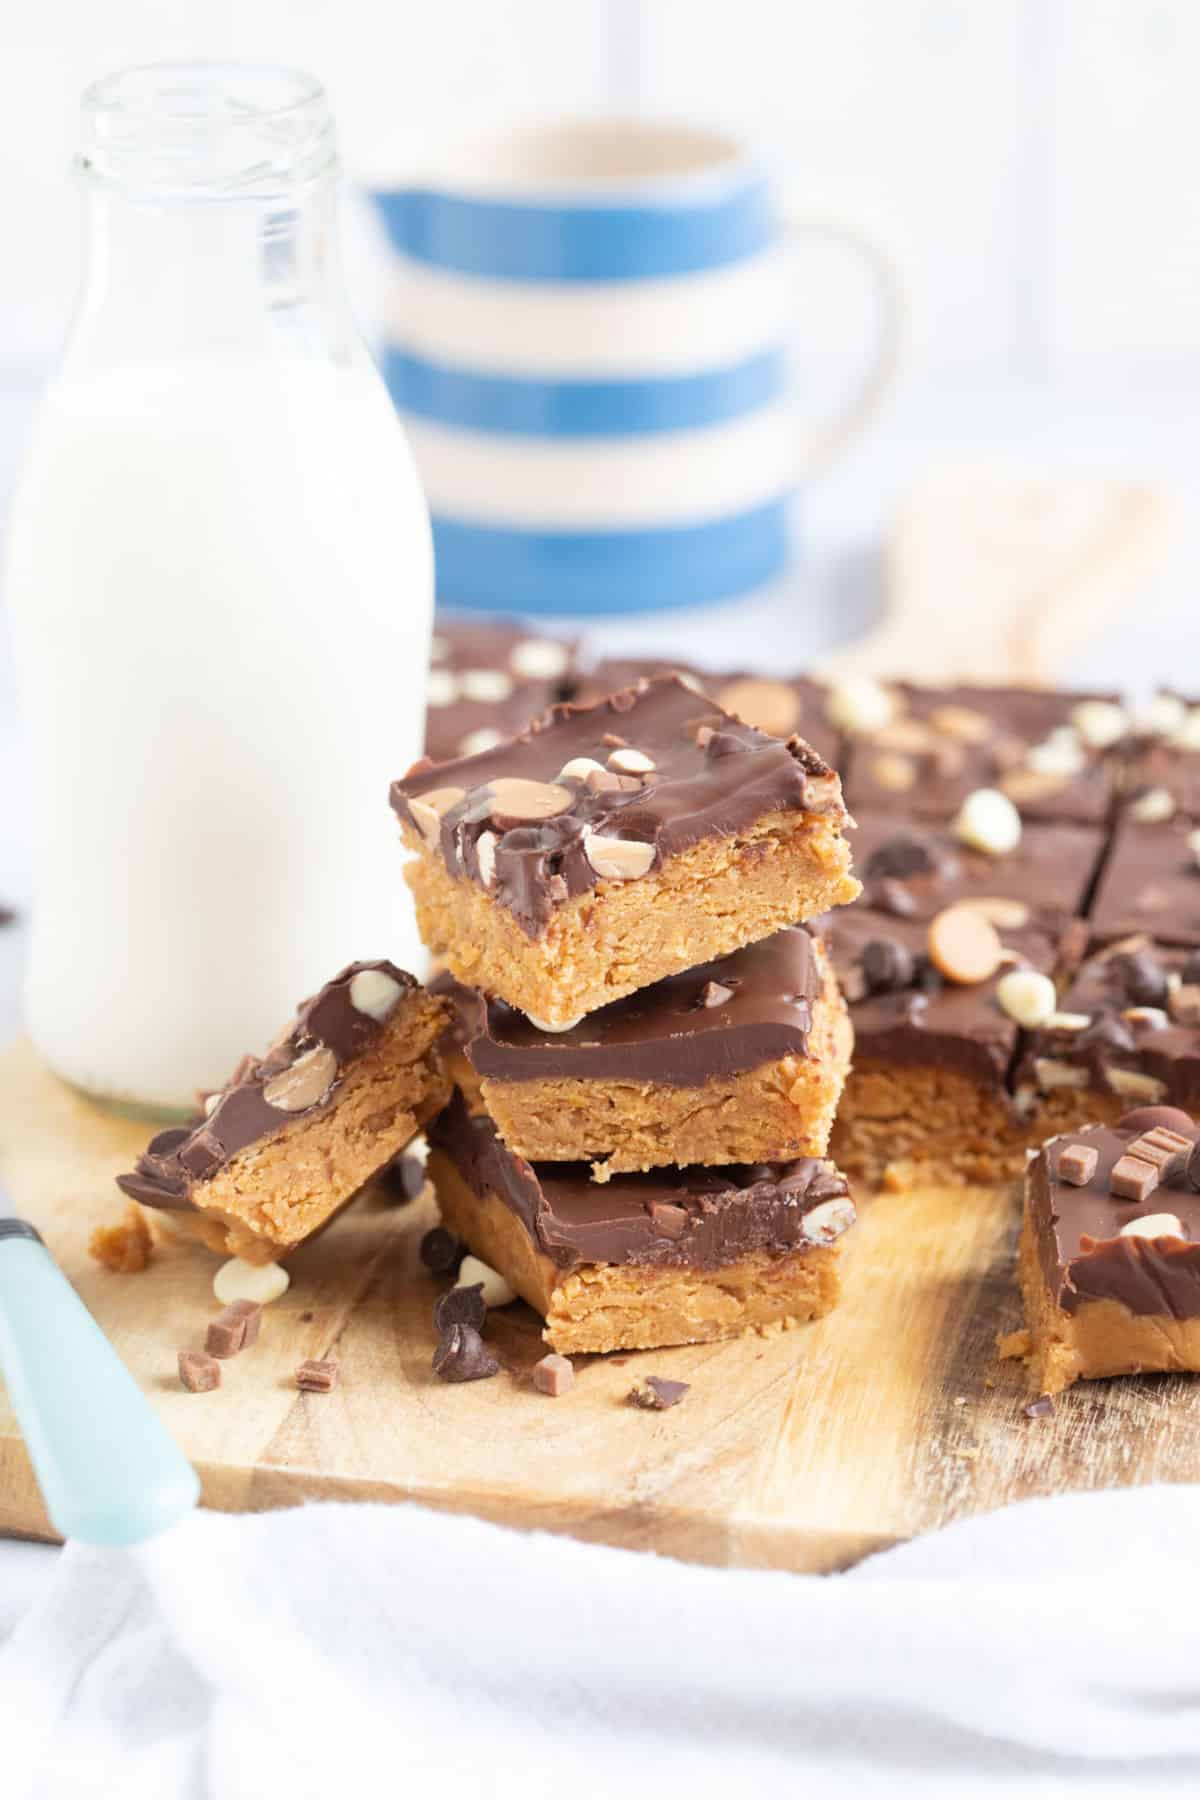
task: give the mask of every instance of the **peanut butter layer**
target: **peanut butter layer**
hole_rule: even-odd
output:
[[[542,1248],[536,1236],[502,1196],[468,1178],[445,1148],[433,1147],[429,1164],[445,1223],[545,1318],[544,1338],[558,1352],[568,1354],[658,1347],[734,1337],[749,1331],[778,1330],[829,1312],[839,1295],[838,1241],[814,1242],[778,1251],[746,1248],[718,1263],[572,1261],[565,1264]],[[840,1213],[850,1204],[844,1197],[830,1202]]]
[[[261,1060],[246,1057],[228,1087],[209,1097],[206,1112],[189,1126],[158,1133],[131,1173],[118,1177],[118,1184],[133,1200],[168,1213],[214,1248],[264,1262],[295,1246],[319,1228],[397,1153],[445,1102],[450,1086],[437,1046],[451,1016],[447,1002],[425,994],[411,977],[388,962],[352,964],[301,1007],[291,1028]]]
[[[1166,1370],[1200,1370],[1200,1193],[1193,1184],[1190,1159],[1200,1132],[1188,1115],[1172,1107],[1144,1107],[1123,1115],[1115,1126],[1089,1126],[1053,1137],[1031,1161],[1026,1174],[1020,1276],[1031,1343],[1033,1377],[1041,1391],[1056,1392],[1077,1379]],[[1142,1150],[1159,1158],[1144,1181],[1121,1182],[1124,1167],[1140,1168]]]

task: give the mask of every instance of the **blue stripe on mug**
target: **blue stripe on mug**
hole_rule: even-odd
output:
[[[497,434],[543,437],[620,437],[709,426],[740,417],[778,399],[787,389],[786,356],[781,349],[769,349],[728,368],[694,374],[623,380],[544,380],[507,376],[453,367],[392,348],[385,351],[383,367],[388,386],[398,409],[444,425]]]
[[[767,183],[749,172],[712,192],[665,194],[659,203],[615,205],[568,204],[557,206],[469,197],[417,188],[377,191],[374,195],[395,248],[412,259],[448,270],[498,280],[561,282],[604,282],[679,275],[726,266],[760,252],[775,238],[776,226]]]
[[[530,531],[478,525],[435,515],[433,522],[438,601],[448,605],[539,614],[574,612],[618,613],[705,604],[742,594],[777,575],[787,559],[789,499],[781,496],[740,515],[688,526],[626,531]]]

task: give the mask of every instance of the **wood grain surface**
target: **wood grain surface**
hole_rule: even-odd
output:
[[[111,1275],[86,1255],[90,1230],[123,1210],[111,1178],[145,1141],[146,1129],[102,1115],[59,1084],[23,1045],[0,1057],[0,1172],[200,1473],[206,1505],[227,1510],[261,1510],[315,1498],[409,1501],[708,1563],[824,1570],[846,1565],[874,1549],[1019,1497],[1068,1489],[1200,1478],[1200,1386],[1183,1376],[1085,1384],[1060,1400],[1051,1419],[1026,1420],[1023,1370],[995,1359],[994,1336],[1020,1322],[1010,1274],[1017,1219],[1013,1195],[983,1190],[928,1191],[873,1200],[846,1241],[844,1301],[827,1320],[769,1339],[578,1361],[575,1390],[555,1401],[536,1394],[527,1374],[543,1350],[536,1317],[520,1304],[492,1316],[488,1332],[505,1370],[494,1380],[450,1387],[431,1375],[431,1306],[440,1287],[420,1268],[416,1246],[432,1215],[425,1202],[394,1208],[367,1193],[324,1234],[290,1259],[291,1291],[269,1310],[259,1345],[224,1366],[224,1386],[212,1395],[185,1394],[176,1380],[176,1350],[203,1344],[216,1258],[172,1238],[143,1275]],[[0,1532],[51,1535],[15,1423],[0,1390]],[[639,1411],[625,1402],[632,1383],[653,1372],[692,1383],[684,1402],[663,1414]],[[342,1382],[330,1396],[298,1394],[292,1375],[304,1357],[338,1357]]]

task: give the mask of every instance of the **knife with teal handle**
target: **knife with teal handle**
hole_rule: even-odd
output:
[[[136,1383],[46,1249],[36,1229],[20,1219],[0,1216],[0,1367],[53,1525],[63,1537],[99,1546],[129,1546],[160,1534],[191,1511],[200,1497],[197,1475],[158,1419]]]

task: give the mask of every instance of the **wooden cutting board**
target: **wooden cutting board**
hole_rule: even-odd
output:
[[[431,1307],[438,1288],[419,1266],[416,1247],[431,1218],[426,1203],[389,1208],[369,1194],[291,1261],[292,1289],[269,1311],[259,1345],[226,1366],[222,1389],[208,1396],[184,1393],[176,1377],[177,1348],[199,1345],[216,1305],[210,1288],[215,1258],[172,1239],[143,1275],[114,1276],[87,1257],[89,1231],[122,1211],[112,1177],[145,1141],[145,1129],[103,1116],[58,1083],[23,1045],[0,1057],[0,1172],[198,1470],[208,1506],[231,1511],[276,1508],[309,1499],[405,1500],[705,1563],[812,1570],[839,1568],[882,1546],[1020,1497],[1065,1489],[1200,1478],[1200,1383],[1165,1377],[1085,1385],[1059,1401],[1052,1419],[1026,1420],[1023,1371],[994,1357],[995,1334],[1019,1323],[1010,1274],[1017,1215],[1012,1197],[986,1190],[927,1191],[871,1201],[846,1245],[844,1302],[828,1320],[771,1339],[578,1361],[575,1390],[555,1402],[532,1391],[527,1372],[542,1352],[537,1319],[521,1304],[493,1315],[488,1331],[505,1371],[493,1381],[449,1387],[431,1375]],[[12,1414],[0,1389],[0,1532],[52,1536]],[[633,1382],[653,1372],[692,1383],[684,1402],[661,1415],[630,1408],[625,1398]],[[338,1357],[342,1383],[330,1396],[299,1395],[291,1377],[304,1357]]]

